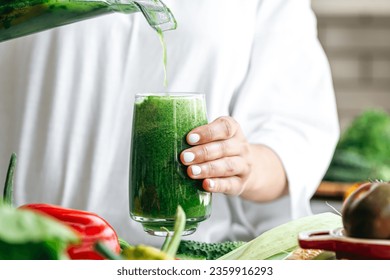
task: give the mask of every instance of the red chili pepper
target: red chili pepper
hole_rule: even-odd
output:
[[[120,247],[117,234],[108,222],[96,214],[91,212],[67,208],[49,204],[27,204],[20,207],[20,208],[29,209],[40,212],[55,218],[75,229],[81,235],[81,240],[80,244],[72,245],[67,249],[70,259],[90,259],[95,260],[104,259],[94,248],[95,243],[99,241],[118,254],[120,251]]]

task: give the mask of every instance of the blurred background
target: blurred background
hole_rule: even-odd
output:
[[[357,115],[367,108],[378,107],[390,112],[390,0],[312,0],[312,6],[317,16],[319,37],[331,64],[338,107],[341,129],[344,130]]]
[[[356,119],[369,109],[382,110],[386,113],[390,113],[390,0],[312,0],[312,7],[317,17],[319,38],[330,62],[336,95],[341,132],[345,134],[349,127],[355,122],[353,131],[349,131],[348,138],[337,148],[329,170],[312,201],[313,212],[333,211],[326,203],[327,202],[338,210],[341,209],[343,199],[365,178],[379,178],[390,181],[390,117],[383,113],[367,114],[356,123]],[[386,155],[387,159],[379,158],[381,154]]]

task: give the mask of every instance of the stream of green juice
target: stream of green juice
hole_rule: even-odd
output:
[[[168,86],[167,71],[167,51],[166,44],[164,39],[163,32],[160,30],[157,31],[159,37],[162,48],[163,69],[164,73],[164,79],[163,84],[165,88]]]

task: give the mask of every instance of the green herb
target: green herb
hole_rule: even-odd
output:
[[[16,209],[10,206],[0,202],[0,260],[28,260],[39,259],[44,260],[67,259],[66,250],[69,244],[79,242],[79,237],[75,232],[66,226],[49,217],[27,210]]]
[[[343,134],[337,146],[337,149],[344,150],[354,151],[358,153],[366,159],[377,163],[388,164],[390,163],[390,115],[383,111],[376,109],[374,110],[367,110],[355,119]]]
[[[3,195],[3,199],[0,199],[0,260],[21,260],[38,259],[46,260],[57,259],[67,259],[66,250],[68,245],[79,242],[79,237],[73,230],[54,219],[44,215],[28,210],[17,209],[12,206],[12,189],[14,173],[16,165],[16,155],[14,152],[11,157],[5,183]]]
[[[383,111],[376,109],[374,110],[367,110],[357,117],[352,122],[342,135],[337,146],[329,167],[323,179],[329,181],[348,182],[355,182],[366,181],[370,179],[379,179],[385,181],[390,180],[390,115]]]
[[[13,205],[13,186],[14,170],[15,172],[17,158],[15,153],[12,153],[10,160],[5,182],[3,194],[3,202],[11,206]]]

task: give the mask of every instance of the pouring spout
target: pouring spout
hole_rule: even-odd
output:
[[[134,3],[138,8],[144,15],[150,26],[158,32],[163,32],[176,29],[177,25],[177,22],[169,8],[160,0],[141,0],[139,1],[134,1]]]

